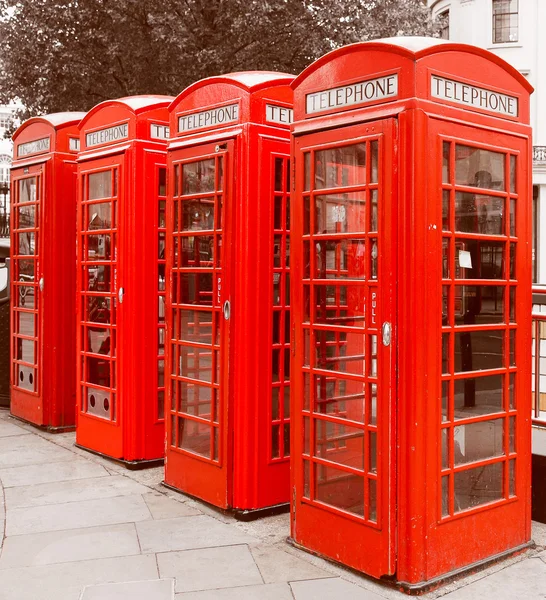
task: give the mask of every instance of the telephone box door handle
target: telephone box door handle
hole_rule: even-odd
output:
[[[42,276],[39,281],[39,288],[40,292],[43,292],[44,288],[44,279]]]
[[[382,328],[382,337],[383,345],[387,347],[390,346],[391,342],[391,326],[390,322],[384,322]]]
[[[231,319],[230,318],[230,314],[231,308],[229,299],[224,302],[223,309],[224,319],[227,320]]]
[[[123,304],[124,292],[124,288],[122,287],[120,287],[118,291],[118,297],[120,305],[122,302]]]

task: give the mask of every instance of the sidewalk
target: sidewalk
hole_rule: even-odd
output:
[[[163,474],[162,467],[133,472],[74,447],[74,434],[47,434],[14,420],[2,409],[0,418],[0,600],[404,600],[407,596],[289,546],[285,541],[289,531],[289,515],[276,516],[249,523],[238,522],[180,494],[169,491],[160,484]],[[537,548],[423,596],[427,600],[441,597],[450,600],[492,599],[497,600],[545,600],[546,593],[546,525],[533,523],[533,534]]]

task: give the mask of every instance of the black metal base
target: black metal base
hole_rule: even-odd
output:
[[[76,430],[75,424],[67,426],[55,427],[44,425],[39,425],[23,418],[10,413],[10,417],[20,422],[31,426],[39,430],[54,434],[71,432]]]
[[[289,512],[290,508],[289,503],[284,503],[268,507],[257,509],[236,509],[232,508],[224,509],[218,507],[198,497],[183,491],[163,481],[162,480],[161,485],[172,491],[182,494],[202,503],[222,514],[232,516],[237,520],[247,522],[268,516]]]
[[[142,460],[130,461],[118,458],[115,458],[100,452],[75,443],[75,446],[92,454],[96,455],[125,467],[129,470],[141,470],[143,469],[161,466],[165,463],[163,458],[157,459]]]
[[[532,519],[546,524],[546,457],[544,456],[532,454]]]
[[[391,577],[384,577],[377,579],[332,559],[317,552],[309,549],[299,544],[292,538],[288,536],[287,543],[299,549],[319,557],[323,559],[369,580],[385,584],[387,586],[395,588],[409,595],[416,596],[421,595],[457,579],[458,579],[484,569],[511,556],[515,555],[535,546],[533,541],[528,542],[517,547],[476,562],[461,568],[431,579],[427,581],[414,584],[398,580],[395,575]]]

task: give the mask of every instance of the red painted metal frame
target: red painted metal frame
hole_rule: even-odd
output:
[[[293,156],[297,194],[292,203],[293,315],[295,326],[295,356],[292,372],[292,471],[293,475],[292,536],[297,543],[376,577],[389,576],[408,589],[418,590],[457,570],[523,546],[530,541],[530,391],[526,374],[530,374],[531,263],[530,256],[531,225],[530,182],[531,133],[529,124],[529,85],[520,74],[497,57],[481,49],[422,38],[397,38],[348,46],[328,54],[306,69],[294,82]],[[303,494],[303,417],[300,404],[306,397],[302,373],[302,263],[302,197],[304,165],[302,153],[309,139],[320,146],[320,140],[343,139],[344,130],[353,141],[357,130],[364,137],[367,127],[384,118],[395,118],[396,159],[379,167],[392,175],[393,197],[385,197],[385,207],[397,214],[397,226],[390,233],[397,241],[397,265],[393,263],[395,315],[396,368],[392,373],[392,398],[385,400],[394,430],[388,457],[394,492],[388,508],[395,522],[389,548],[361,544],[366,526],[336,512],[345,522],[339,530],[322,526],[328,513],[315,505],[312,512]],[[509,319],[509,299],[505,298],[502,329],[506,346],[501,372],[504,381],[502,407],[503,431],[502,458],[488,461],[504,465],[501,499],[442,518],[441,464],[442,396],[442,141],[499,151],[517,157],[517,190],[496,193],[506,199],[505,216],[510,198],[516,201],[517,238],[506,229],[500,236],[505,252],[516,248],[516,278],[508,280],[507,262],[499,285],[516,289],[515,320]],[[305,112],[307,94],[368,80],[387,74],[397,74],[399,90],[391,98],[338,108],[310,115]],[[431,74],[501,92],[519,100],[518,117],[505,117],[431,97]],[[508,374],[517,371],[515,390],[516,406],[509,405]],[[515,331],[515,368],[508,361],[509,331]],[[515,496],[508,484],[508,461],[515,459]],[[508,420],[515,419],[515,448],[509,443]]]
[[[11,403],[10,410],[13,415],[52,431],[66,430],[75,427],[75,385],[73,368],[75,357],[74,293],[76,273],[74,261],[75,247],[74,231],[76,210],[76,148],[74,144],[79,138],[77,125],[86,113],[58,113],[30,119],[21,125],[14,135],[14,159],[11,171],[12,222],[11,251],[13,260],[11,329],[12,335]],[[34,227],[29,229],[30,223],[22,223],[23,213],[30,203],[20,204],[20,187],[35,177],[37,182]],[[18,369],[18,339],[27,347],[33,346],[31,362]],[[34,276],[17,271],[22,260],[29,260],[34,263]],[[19,375],[24,378],[32,376],[32,381],[19,386]],[[24,250],[19,246],[18,239],[27,240]],[[41,146],[28,145],[41,140]],[[32,319],[35,323],[28,330],[28,323]],[[43,291],[40,290],[39,280],[43,280]],[[27,323],[25,332],[23,328],[23,320]]]
[[[288,428],[289,416],[279,407],[281,390],[288,389],[289,333],[278,336],[271,330],[281,322],[288,332],[288,303],[281,299],[276,306],[273,301],[274,289],[279,296],[289,294],[288,271],[279,261],[287,256],[286,225],[289,196],[288,182],[289,128],[292,95],[289,86],[294,76],[267,72],[234,73],[202,80],[184,90],[170,107],[171,138],[168,151],[167,272],[167,325],[166,372],[167,395],[172,401],[167,427],[165,483],[222,508],[232,508],[242,512],[261,509],[288,502],[289,494]],[[191,169],[212,169],[213,161],[223,159],[224,184],[219,183],[217,161],[215,190],[207,194],[214,199],[216,224],[212,227],[183,220],[190,202],[198,204],[206,195],[185,190],[184,174]],[[179,118],[237,105],[238,116],[228,123],[199,127],[194,131],[179,132]],[[193,281],[200,268],[210,282],[209,299],[205,303],[194,296],[193,282],[187,289],[184,281]],[[201,259],[196,255],[193,230],[202,230],[194,236],[214,240],[214,258],[207,250]],[[267,104],[282,109],[285,122],[281,124],[266,121]],[[200,347],[195,324],[197,316],[210,324],[199,328],[214,340]],[[278,369],[282,352],[287,364],[283,380],[275,384],[272,371]],[[196,361],[209,361],[217,376],[196,372]],[[228,320],[221,314],[227,301],[232,309]],[[208,395],[205,403],[196,400],[197,390]],[[218,258],[220,235],[222,256]],[[217,210],[223,205],[221,221]],[[193,341],[186,341],[192,329]],[[197,441],[198,427],[202,437]]]
[[[90,111],[80,125],[81,152],[78,157],[78,266],[77,336],[78,412],[76,440],[78,445],[129,464],[141,465],[162,459],[164,454],[163,381],[163,357],[160,345],[164,306],[164,218],[167,123],[167,108],[173,98],[165,96],[135,96],[101,103]],[[103,141],[105,134],[88,137],[91,145],[87,145],[87,135],[121,125],[119,140]]]

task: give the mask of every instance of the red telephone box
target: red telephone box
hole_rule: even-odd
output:
[[[395,38],[343,47],[314,62],[294,82],[294,128],[295,194],[291,236],[295,357],[292,372],[293,479],[292,538],[299,545],[378,578],[389,578],[410,591],[418,591],[459,570],[525,547],[530,541],[530,385],[531,247],[529,85],[522,75],[496,56],[478,48],[424,38]]]
[[[173,99],[166,96],[134,96],[101,103],[92,109],[80,123],[81,151],[78,157],[79,188],[78,193],[78,414],[76,441],[79,446],[116,459],[130,466],[146,466],[162,460],[164,455],[164,412],[165,258],[166,144],[169,135],[167,107]]]
[[[11,171],[12,232],[11,237],[12,272],[11,341],[11,413],[15,416],[52,431],[62,431],[75,427],[75,338],[74,307],[76,270],[75,266],[76,162],[79,141],[78,124],[86,113],[68,112],[32,118],[23,123],[14,134],[14,158]]]
[[[289,128],[292,117],[291,75],[267,72],[245,72],[204,79],[185,89],[170,107],[172,137],[168,149],[169,191],[167,221],[167,269],[171,276],[167,286],[168,394],[171,399],[167,429],[165,483],[217,506],[234,509],[240,517],[289,503],[289,371],[290,365],[289,192]]]

